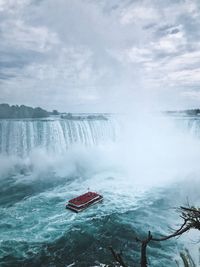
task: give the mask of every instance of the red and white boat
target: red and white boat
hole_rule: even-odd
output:
[[[70,200],[68,202],[66,205],[66,208],[76,212],[79,212],[93,205],[102,201],[104,197],[95,192],[88,192],[84,194]]]

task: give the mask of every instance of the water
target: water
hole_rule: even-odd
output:
[[[64,152],[73,144],[79,144],[88,146],[97,145],[106,141],[115,141],[116,137],[115,132],[114,123],[111,119],[103,120],[105,119],[73,120],[62,119],[36,120],[0,120],[0,153],[11,155],[27,156],[32,150],[38,147],[51,153],[60,153]]]
[[[170,135],[171,131],[159,131],[153,126],[155,121],[148,127],[149,120],[138,123],[134,122],[134,127],[121,127],[122,131],[119,131],[121,123],[110,117],[106,121],[98,120],[62,120],[58,119],[33,121],[27,120],[8,121],[4,120],[0,122],[0,142],[1,146],[0,167],[1,184],[0,193],[0,266],[100,266],[112,264],[113,259],[107,247],[111,245],[117,250],[123,250],[124,259],[131,266],[139,263],[139,256],[140,246],[135,240],[136,235],[145,236],[150,229],[155,235],[168,233],[170,226],[176,227],[179,223],[178,216],[173,208],[184,203],[189,195],[191,201],[198,202],[198,177],[192,187],[190,180],[198,176],[199,168],[195,160],[200,152],[198,139],[191,138],[191,134],[187,130],[188,140],[184,134],[184,145],[182,141],[182,126],[185,122],[178,127],[176,134]],[[175,266],[175,260],[184,243],[181,238],[180,241],[172,240],[161,243],[152,243],[148,250],[150,266]],[[65,201],[84,192],[88,189],[97,191],[104,195],[104,202],[92,207],[84,212],[77,214],[65,209]],[[163,129],[165,121],[159,120]],[[179,149],[184,147],[185,156]]]

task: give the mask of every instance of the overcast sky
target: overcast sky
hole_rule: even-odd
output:
[[[7,102],[11,104],[24,104],[34,106],[41,106],[50,110],[55,108],[61,111],[91,112],[102,111],[123,111],[129,108],[177,109],[200,107],[200,0],[194,0],[88,0],[0,0],[0,102]]]

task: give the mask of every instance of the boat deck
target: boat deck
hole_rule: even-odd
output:
[[[72,199],[68,201],[68,204],[66,204],[66,208],[76,212],[79,212],[86,209],[87,208],[95,204],[103,201],[103,196],[99,195],[98,193],[92,192],[88,192],[82,195]]]

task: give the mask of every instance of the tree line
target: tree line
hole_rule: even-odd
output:
[[[25,118],[45,118],[50,116],[51,115],[59,115],[58,111],[56,110],[52,111],[54,112],[49,112],[39,107],[33,108],[28,106],[22,105],[11,105],[11,106],[8,104],[0,104],[0,119],[6,119]]]

